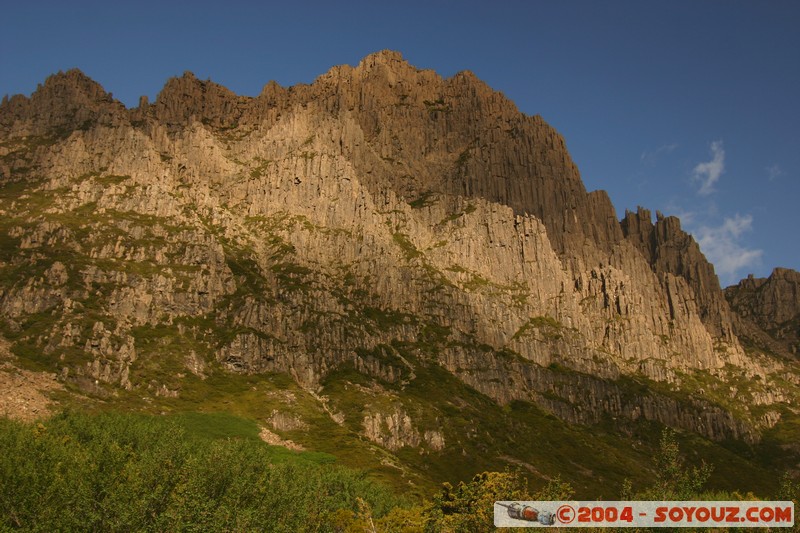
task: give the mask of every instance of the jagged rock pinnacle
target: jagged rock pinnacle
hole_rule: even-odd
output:
[[[386,49],[384,49],[370,54],[364,57],[359,63],[359,67],[368,68],[377,64],[388,65],[396,63],[403,63],[408,65],[407,61],[405,60],[400,52]]]

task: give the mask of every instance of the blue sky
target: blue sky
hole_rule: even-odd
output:
[[[800,63],[800,2],[718,0],[637,1],[373,2],[247,2],[237,1],[31,2],[5,2],[0,11],[0,94],[30,93],[51,73],[77,66],[130,107],[144,94],[153,99],[168,78],[190,70],[242,94],[255,95],[272,78],[283,85],[309,82],[335,64],[354,64],[373,51],[387,48],[400,51],[411,64],[449,76],[466,68],[509,97],[527,114],[539,114],[562,133],[589,189],[607,189],[620,216],[639,205],[682,217],[684,227],[695,235],[726,286],[749,273],[765,277],[776,265],[800,270]]]

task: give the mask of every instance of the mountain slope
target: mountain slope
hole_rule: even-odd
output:
[[[530,453],[492,442],[488,422],[476,414],[519,404],[573,424],[610,424],[628,432],[639,423],[664,423],[715,440],[757,444],[765,433],[792,423],[798,390],[796,366],[763,350],[744,351],[734,330],[734,319],[711,266],[674,217],[652,219],[643,208],[619,222],[605,192],[587,192],[560,136],[538,116],[529,118],[467,71],[448,79],[410,66],[395,52],[378,52],[355,66],[335,67],[311,84],[285,88],[270,82],[257,98],[243,97],[189,73],[169,81],[154,102],[128,110],[77,70],[52,76],[30,98],[16,96],[0,104],[0,249],[2,330],[19,362],[52,372],[76,391],[113,401],[146,397],[184,407],[212,393],[208,384],[233,374],[288,375],[305,394],[314,418],[320,414],[391,463],[414,466],[420,453],[429,467],[455,450],[473,456],[481,452],[529,464]],[[309,443],[309,423],[286,401],[250,413],[266,420],[283,411],[293,422],[273,429]]]

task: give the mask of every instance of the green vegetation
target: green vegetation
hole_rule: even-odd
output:
[[[413,321],[413,316],[390,309],[382,309],[371,307],[364,307],[359,314],[365,319],[370,321],[376,325],[379,330],[386,331],[390,331],[391,329]]]
[[[467,169],[467,165],[472,156],[470,152],[470,148],[466,147],[460,154],[455,163],[455,168],[458,175],[463,176],[465,175]]]
[[[416,247],[406,234],[398,232],[393,234],[393,241],[400,247],[404,254],[406,260],[410,261],[423,255]]]
[[[493,513],[494,502],[500,500],[570,500],[574,493],[570,485],[557,476],[536,492],[531,493],[524,478],[518,472],[507,471],[503,472],[486,472],[476,475],[468,483],[462,482],[455,487],[446,482],[440,491],[434,496],[432,504],[423,510],[423,514],[426,518],[426,531],[466,531],[479,533],[496,531],[494,526]]]
[[[107,186],[110,185],[123,183],[125,181],[130,179],[130,176],[124,175],[106,175],[102,176],[98,175],[94,177],[97,182]]]
[[[443,98],[440,97],[433,101],[425,100],[423,102],[428,112],[431,117],[435,117],[437,113],[449,113],[452,109],[450,105],[445,102]]]
[[[309,268],[293,263],[285,262],[272,265],[270,269],[274,274],[280,286],[290,291],[308,291],[313,287],[310,278],[312,272]]]
[[[691,500],[699,497],[713,470],[712,466],[702,461],[701,466],[687,467],[684,459],[681,455],[679,445],[672,430],[664,430],[660,443],[660,452],[656,459],[656,475],[654,484],[640,492],[631,496],[636,499],[653,500]],[[623,492],[631,492],[631,485],[627,482]]]
[[[470,279],[462,284],[462,288],[468,291],[473,292],[485,288],[489,287],[491,283],[488,279],[478,274],[472,274]]]
[[[87,530],[233,530],[351,532],[488,532],[493,531],[493,502],[500,500],[568,500],[575,497],[574,486],[557,474],[534,490],[521,470],[486,471],[454,485],[446,481],[428,498],[412,501],[367,478],[365,473],[332,464],[333,458],[323,454],[290,451],[260,442],[255,422],[222,413],[183,413],[165,416],[108,413],[92,415],[66,411],[42,422],[26,424],[0,418],[0,486],[0,528],[40,531]],[[618,489],[599,494],[599,499],[673,500],[748,500],[755,495],[707,488],[713,467],[707,464],[691,465],[681,449],[676,433],[665,429],[652,456],[647,460],[655,474],[638,488],[628,479]],[[800,485],[786,474],[773,495],[764,496],[797,502]]]
[[[433,192],[428,191],[423,193],[416,199],[408,203],[414,209],[418,209],[422,208],[427,207],[433,204],[435,200],[435,196]]]
[[[252,438],[250,428],[216,422],[210,425],[227,429],[217,436],[193,428],[206,426],[191,417],[159,417],[125,414],[90,415],[65,413],[32,426],[0,418],[0,486],[0,524],[4,527],[41,531],[86,530],[198,530],[329,531],[332,514],[341,510],[358,511],[361,500],[377,518],[403,502],[358,472],[320,462],[317,456],[280,451]]]
[[[441,221],[439,223],[440,225],[448,223],[458,219],[465,215],[470,214],[476,211],[478,209],[472,204],[468,204],[463,210],[449,215]]]
[[[467,278],[466,280],[458,282],[461,289],[471,292],[482,292],[492,295],[500,295],[509,296],[515,305],[525,305],[529,296],[530,290],[526,282],[515,281],[505,284],[496,282],[486,278],[477,272],[464,268],[463,266],[454,264],[447,267],[446,271],[459,274],[458,278]],[[468,206],[459,216],[471,212]],[[439,277],[447,279],[441,272]],[[453,283],[448,281],[448,285],[455,286]]]
[[[265,175],[269,167],[274,161],[258,157],[253,160],[258,164],[250,170],[250,178],[257,179]]]
[[[560,330],[565,329],[564,325],[554,318],[549,316],[537,316],[529,319],[526,323],[521,326],[517,332],[513,335],[512,340],[531,335],[536,331],[546,340],[550,341],[562,339],[563,335]]]

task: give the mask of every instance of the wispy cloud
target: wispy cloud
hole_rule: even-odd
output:
[[[773,181],[782,175],[783,175],[783,171],[777,163],[772,165],[765,168],[767,173],[769,181]]]
[[[706,196],[714,192],[714,186],[721,176],[725,169],[725,154],[722,141],[715,141],[711,143],[711,151],[712,159],[706,162],[700,163],[693,169],[693,180],[700,183],[698,194]]]
[[[660,156],[668,154],[674,151],[678,146],[678,144],[673,143],[671,144],[665,144],[661,146],[654,150],[643,151],[639,159],[644,163],[649,164],[653,164]]]
[[[738,282],[742,270],[749,267],[757,266],[760,262],[763,251],[759,249],[748,249],[739,242],[742,235],[752,230],[753,219],[751,215],[743,215],[736,214],[733,218],[726,217],[720,226],[701,226],[693,232],[704,254],[714,264],[716,272],[724,285]]]

